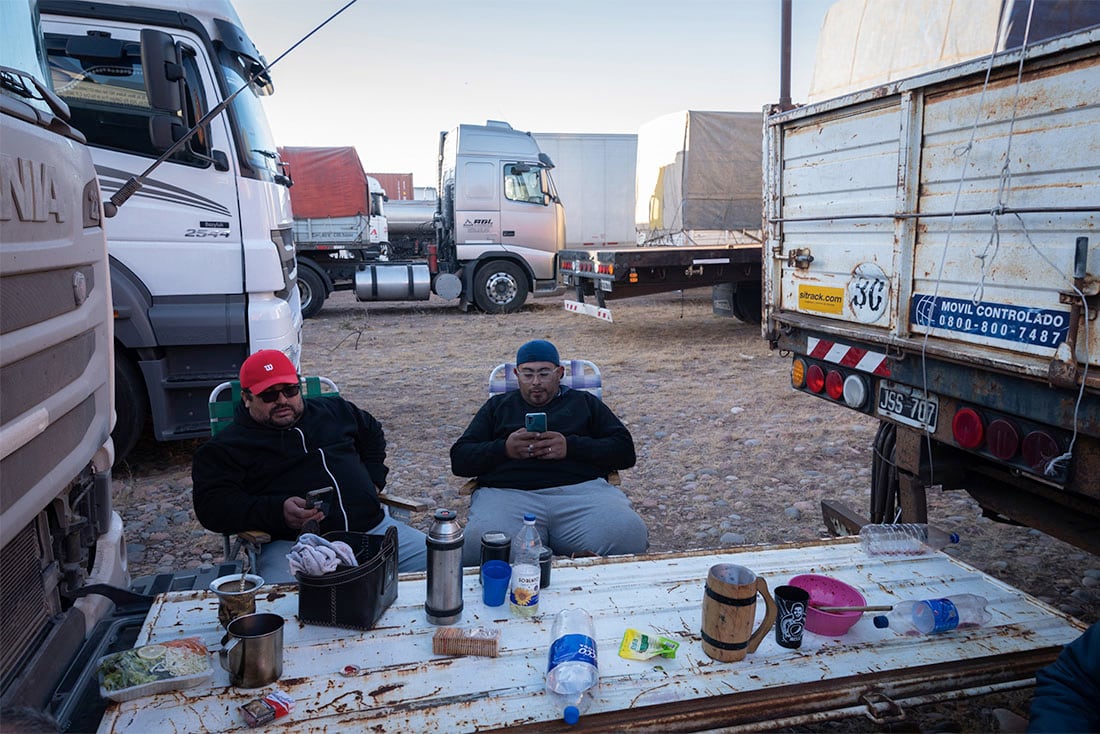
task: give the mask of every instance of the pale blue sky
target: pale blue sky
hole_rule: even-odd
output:
[[[312,146],[355,145],[367,171],[413,173],[415,186],[433,186],[438,133],[461,123],[483,123],[487,119],[505,120],[518,129],[540,132],[637,133],[639,126],[664,114],[686,109],[756,111],[779,97],[780,0],[559,0],[550,3],[521,0],[360,0],[272,69],[277,93],[264,102],[279,145]],[[344,4],[347,0],[233,0],[250,36],[270,62]],[[792,97],[797,103],[808,91],[818,31],[831,0],[793,0]]]

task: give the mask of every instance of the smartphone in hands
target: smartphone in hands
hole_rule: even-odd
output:
[[[329,507],[328,501],[328,497],[333,488],[331,486],[309,491],[306,496],[309,509],[317,509],[327,515]]]
[[[536,413],[527,413],[525,417],[525,427],[528,432],[537,433],[542,433],[547,431],[547,415],[543,411]]]

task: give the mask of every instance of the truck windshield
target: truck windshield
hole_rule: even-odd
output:
[[[230,107],[234,120],[243,162],[257,172],[265,171],[272,177],[279,173],[277,169],[277,149],[261,103],[251,85],[235,97]],[[235,57],[223,59],[222,67],[228,89],[230,94],[246,84],[248,79]]]
[[[0,50],[0,65],[20,71],[40,82],[43,86],[47,86],[45,55],[39,41],[38,16],[32,0],[22,2],[9,0],[8,2],[0,2],[0,28],[11,29],[34,29],[33,33],[11,31],[5,34]],[[0,92],[14,96],[44,112],[50,112],[49,106],[29,87],[12,74],[3,72],[0,82]]]

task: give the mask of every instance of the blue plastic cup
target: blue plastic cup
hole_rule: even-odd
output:
[[[502,605],[506,599],[511,575],[511,567],[507,562],[499,560],[490,560],[481,566],[481,573],[483,581],[483,601],[485,605],[494,607]]]

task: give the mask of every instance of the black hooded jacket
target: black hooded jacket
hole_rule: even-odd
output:
[[[627,428],[599,398],[587,392],[562,386],[558,394],[546,405],[539,407],[529,406],[518,389],[493,396],[481,407],[463,434],[452,447],[450,453],[453,474],[462,477],[476,477],[479,486],[528,490],[575,484],[608,475],[611,471],[629,468],[635,464],[636,458],[632,437]],[[548,430],[563,433],[567,443],[567,457],[561,460],[513,459],[507,456],[505,445],[508,435],[524,426],[527,412],[546,412]]]
[[[368,531],[385,517],[375,489],[384,488],[388,469],[384,464],[386,443],[382,426],[373,416],[342,398],[321,396],[304,401],[304,411],[300,420],[291,428],[279,429],[255,423],[242,403],[236,406],[234,421],[196,451],[192,465],[193,497],[196,517],[203,526],[215,532],[231,533],[246,530],[263,530],[277,539],[294,540],[299,532],[288,527],[283,518],[283,503],[289,496],[305,497],[308,491],[332,486],[326,516],[321,525],[321,532],[340,530]]]

